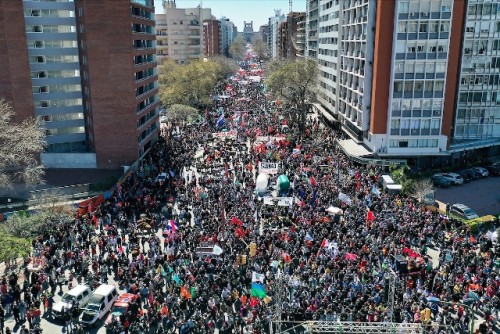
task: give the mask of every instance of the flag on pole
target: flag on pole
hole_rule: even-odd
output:
[[[238,218],[233,216],[230,222],[232,222],[230,223],[238,226],[243,226],[243,222],[239,219]]]
[[[379,197],[380,197],[380,192],[376,186],[374,185],[372,185],[372,187],[371,192]]]
[[[368,211],[366,217],[366,219],[367,221],[371,221],[375,220],[375,216],[373,212],[374,211]]]
[[[179,228],[178,223],[174,220],[169,220],[167,226],[165,227],[169,230],[170,230],[175,233],[178,229]]]
[[[217,122],[217,127],[221,127],[224,123],[225,119],[224,117],[224,113],[221,113],[221,114],[218,119]]]
[[[314,187],[316,187],[318,184],[315,178],[311,176],[308,180],[310,185]]]
[[[259,298],[263,298],[267,296],[266,290],[263,284],[258,283],[254,282],[251,286],[251,296],[253,296]]]
[[[328,248],[330,244],[328,240],[329,239],[323,239],[322,243],[321,244],[321,248]]]
[[[252,283],[255,282],[261,282],[262,284],[264,283],[265,275],[252,271]]]
[[[305,240],[308,241],[312,241],[315,239],[308,233],[306,233]]]

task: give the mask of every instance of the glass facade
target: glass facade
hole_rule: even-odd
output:
[[[42,1],[23,1],[26,32],[32,83],[32,90],[36,116],[38,120],[46,129],[47,146],[46,153],[53,153],[87,152],[84,116],[84,110],[82,102],[82,89],[80,77],[80,67],[78,53],[78,42],[76,30],[75,5],[73,1]]]
[[[480,140],[500,137],[500,4],[494,0],[470,0],[468,3],[463,44],[459,89],[457,99],[457,109],[454,122],[454,140]]]

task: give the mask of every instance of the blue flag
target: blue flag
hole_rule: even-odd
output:
[[[222,113],[219,117],[217,121],[217,127],[221,127],[224,123],[225,119],[224,118],[224,113]]]

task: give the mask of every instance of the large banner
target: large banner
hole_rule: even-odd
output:
[[[294,201],[293,197],[271,197],[267,196],[263,198],[264,205],[275,205],[275,201],[277,201],[277,205],[280,206],[292,206]]]
[[[266,143],[270,141],[272,142],[274,141],[278,141],[286,139],[286,136],[284,135],[277,135],[273,136],[257,136],[255,142],[255,143],[259,143],[264,142]]]
[[[277,174],[278,172],[279,164],[274,162],[260,162],[259,165],[259,171],[260,173],[273,174]]]
[[[236,138],[237,135],[237,131],[235,130],[230,130],[232,131],[222,132],[212,133],[213,137],[218,138],[232,137]]]

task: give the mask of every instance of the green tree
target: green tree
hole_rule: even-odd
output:
[[[209,58],[209,61],[215,62],[215,63],[220,65],[220,70],[218,74],[218,79],[223,80],[233,75],[238,71],[239,67],[235,61],[234,59],[231,59],[224,56],[215,56],[217,57],[213,57]]]
[[[11,235],[0,229],[0,262],[6,262],[14,260],[21,257],[25,257],[30,255],[32,247],[29,239],[23,238],[19,238]]]
[[[268,48],[267,41],[263,41],[260,37],[261,36],[255,36],[252,40],[252,46],[254,51],[257,55],[259,59],[260,60],[264,60],[268,58]]]
[[[198,108],[205,107],[211,103],[211,99],[210,95],[223,72],[220,64],[213,61],[196,60],[184,65],[179,65],[171,61],[164,63],[162,71],[160,75],[160,97],[164,106],[168,107],[175,104],[180,104]]]
[[[305,129],[306,117],[306,113],[309,103],[316,101],[316,90],[318,75],[318,70],[316,62],[312,60],[295,60],[297,61],[287,62],[277,68],[270,74],[265,82],[268,89],[276,98],[283,100],[284,104],[291,108],[291,121],[297,125],[303,133]]]
[[[46,144],[44,133],[40,126],[38,126],[33,118],[28,118],[19,123],[13,122],[14,112],[11,106],[7,101],[0,99],[0,187],[9,187],[14,183],[21,182],[27,184],[38,184],[43,183],[44,170],[38,159]]]
[[[182,121],[190,122],[196,120],[200,115],[199,111],[195,108],[189,106],[178,104],[174,104],[169,107],[167,113],[167,117],[169,121],[174,122],[184,122]]]
[[[234,59],[239,61],[243,60],[246,54],[246,42],[244,38],[242,37],[237,37],[230,46],[229,49],[229,53],[230,57]]]

